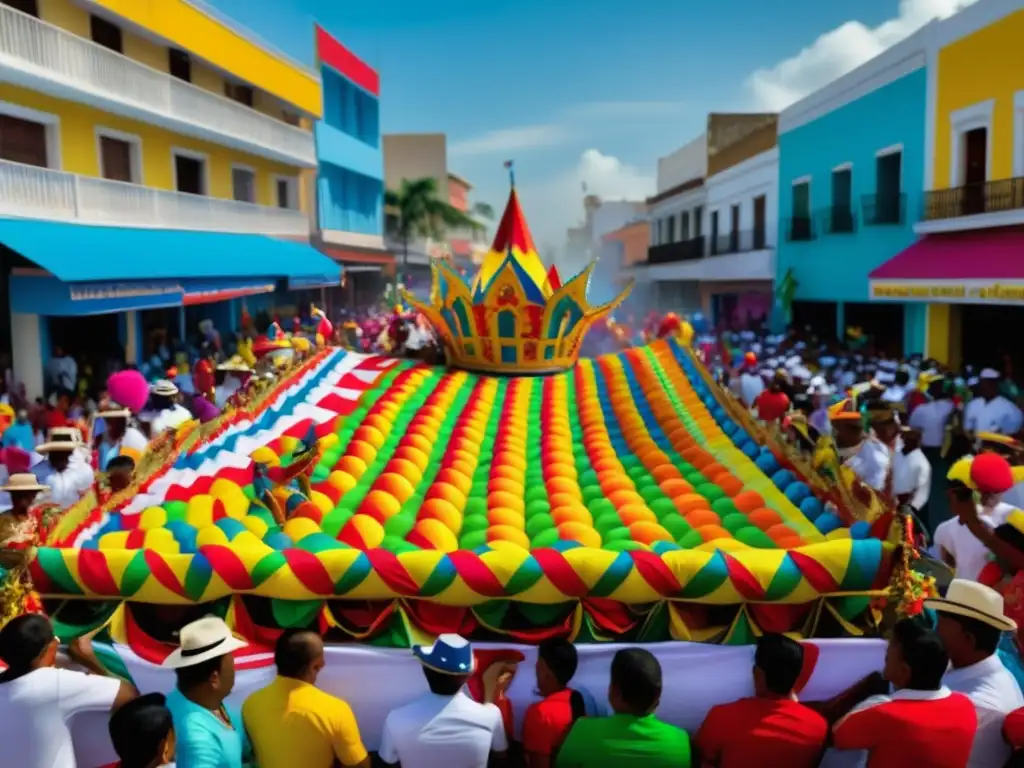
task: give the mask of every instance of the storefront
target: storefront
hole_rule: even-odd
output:
[[[710,317],[716,326],[740,329],[758,326],[769,321],[773,305],[772,284],[767,281],[705,281],[700,284],[703,311]]]

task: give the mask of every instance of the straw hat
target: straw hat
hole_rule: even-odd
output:
[[[179,393],[179,389],[173,382],[163,379],[155,382],[150,388],[151,394],[162,397],[172,397]]]
[[[41,492],[49,490],[49,487],[39,483],[35,475],[30,473],[18,473],[10,476],[6,484],[0,487],[0,491],[13,492]]]
[[[1012,631],[1017,629],[1017,624],[1005,615],[1003,595],[991,588],[966,579],[955,579],[950,582],[945,598],[929,598],[923,602],[924,607],[940,612],[977,620],[1003,631]]]
[[[168,656],[163,663],[162,667],[174,669],[190,667],[233,652],[246,647],[247,643],[235,637],[223,619],[215,616],[208,616],[185,625],[179,632],[179,647]]]
[[[53,452],[64,452],[71,453],[79,447],[79,443],[69,440],[58,440],[49,442],[42,444],[36,448],[37,452],[43,454]]]
[[[251,367],[239,358],[233,358],[216,366],[218,371],[232,372],[252,372]]]
[[[128,418],[132,415],[130,410],[126,408],[114,407],[111,407],[101,410],[96,413],[96,417],[101,418]]]

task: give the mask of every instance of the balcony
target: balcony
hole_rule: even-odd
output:
[[[809,241],[815,239],[815,229],[812,217],[808,214],[803,216],[796,216],[784,221],[787,242],[800,242]]]
[[[904,224],[906,220],[906,195],[893,192],[871,195],[863,195],[862,200],[862,220],[865,226],[899,226]]]
[[[304,212],[155,189],[106,179],[83,176],[0,160],[0,216],[52,220],[97,225],[243,233],[283,236],[309,237],[309,220]]]
[[[923,220],[915,225],[915,231],[922,234],[1004,226],[1024,225],[1024,178],[1009,178],[926,192],[924,198]]]
[[[750,252],[772,248],[767,242],[765,229],[751,229],[731,232],[713,239],[711,243],[711,251],[709,255],[714,256],[729,254]]]
[[[179,80],[33,17],[0,4],[0,80],[130,118],[293,166],[315,167],[317,163],[313,133],[277,120],[226,98]]]
[[[695,260],[703,258],[705,254],[705,238],[701,236],[694,238],[676,242],[650,246],[648,250],[648,256],[647,263],[653,265]]]
[[[825,209],[820,212],[820,229],[825,235],[851,234],[855,232],[857,227],[857,217],[849,205],[843,206],[837,205]]]

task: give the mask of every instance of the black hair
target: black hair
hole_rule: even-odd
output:
[[[762,671],[767,688],[772,692],[779,695],[787,695],[791,693],[802,672],[804,659],[804,649],[800,643],[781,634],[767,633],[758,638],[754,659],[755,666]]]
[[[575,646],[565,638],[551,638],[541,642],[538,646],[538,657],[543,660],[552,674],[562,687],[566,687],[578,668],[578,656]],[[570,705],[572,722],[585,715],[585,704],[582,694],[572,689],[570,693]]]
[[[634,712],[649,712],[657,705],[662,689],[662,670],[659,662],[651,652],[642,648],[630,648],[617,651],[611,663],[611,680],[623,702]]]
[[[0,630],[0,657],[9,668],[0,675],[0,683],[10,682],[30,673],[33,664],[54,640],[55,636],[51,623],[46,617],[38,614],[24,614],[13,619]]]
[[[910,376],[908,371],[904,370],[900,370],[895,373],[894,380],[895,384],[899,386],[906,386],[910,380]]]
[[[915,690],[938,690],[942,684],[942,679],[949,665],[949,657],[939,636],[929,628],[918,622],[911,619],[902,619],[893,626],[892,641],[899,646],[901,658],[910,667],[910,678],[908,687]]]
[[[135,468],[135,461],[131,456],[122,454],[111,458],[107,465],[107,472],[115,470],[125,470],[131,473]]]
[[[165,705],[166,699],[161,693],[150,693],[136,698],[122,706],[113,713],[109,722],[109,732],[113,746],[121,762],[121,768],[147,768],[160,757],[159,751],[173,728],[171,713]]]
[[[310,630],[302,629],[287,629],[279,637],[275,645],[274,659],[278,674],[285,677],[294,678],[299,678],[315,659],[314,651],[317,647],[309,640],[318,636]]]
[[[1000,539],[1013,546],[1024,553],[1024,534],[1014,526],[1007,523],[1003,523],[994,530],[995,536]]]
[[[980,620],[943,611],[943,616],[959,624],[963,632],[973,637],[975,648],[980,652],[991,654],[996,652],[1002,633],[1000,629]]]
[[[193,665],[175,669],[178,690],[185,691],[192,690],[208,681],[214,672],[220,672],[224,656],[222,655]]]
[[[431,692],[438,695],[447,696],[453,696],[461,690],[467,679],[467,675],[455,675],[443,673],[423,666],[423,671],[429,686]]]

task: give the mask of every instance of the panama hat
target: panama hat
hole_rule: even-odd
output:
[[[112,406],[98,411],[95,415],[99,418],[128,418],[132,415],[130,409]]]
[[[242,360],[233,358],[218,365],[217,368],[218,371],[233,372],[251,372],[252,368]]]
[[[475,669],[475,660],[470,642],[457,634],[446,633],[438,636],[433,644],[428,646],[414,645],[412,649],[414,654],[423,666],[443,674],[456,675],[471,675]]]
[[[53,452],[72,452],[79,447],[79,443],[68,440],[57,440],[44,443],[36,448],[37,452],[43,454]]]
[[[165,379],[156,381],[151,387],[150,390],[153,395],[164,397],[171,397],[179,393],[179,388],[172,382]]]
[[[208,616],[185,625],[179,632],[179,647],[164,660],[162,667],[174,669],[190,667],[233,652],[246,647],[247,643],[235,637],[223,619],[215,616]]]
[[[49,487],[39,483],[35,475],[30,473],[18,473],[10,476],[6,484],[0,487],[0,491],[13,492],[41,492],[49,490]]]
[[[1004,602],[1002,595],[994,589],[966,579],[953,579],[950,583],[944,598],[929,598],[923,601],[924,607],[940,612],[977,620],[1003,631],[1012,631],[1017,629],[1017,624],[1005,615]]]

